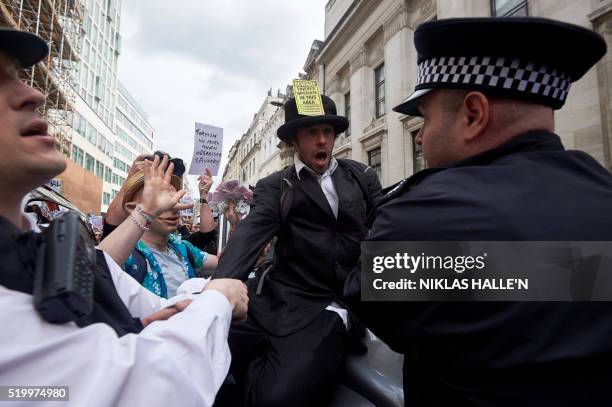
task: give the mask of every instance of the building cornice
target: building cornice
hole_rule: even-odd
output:
[[[603,4],[597,8],[587,16],[591,22],[595,22],[595,21],[600,19],[609,13],[612,12],[612,0],[608,0],[602,3],[605,3]]]
[[[406,5],[402,1],[396,8],[392,13],[390,17],[385,21],[383,25],[384,33],[384,43],[386,43],[397,33],[402,29],[408,26],[409,22],[409,18],[408,11]]]

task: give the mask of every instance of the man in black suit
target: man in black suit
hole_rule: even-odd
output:
[[[491,19],[446,19],[422,24],[415,32],[414,39],[418,55],[419,73],[416,92],[394,110],[406,114],[424,117],[424,124],[417,137],[430,168],[407,179],[380,201],[368,241],[612,241],[612,175],[589,155],[579,151],[566,151],[554,130],[554,111],[564,104],[571,83],[581,78],[607,51],[603,38],[584,28],[550,20],[534,18]],[[404,388],[406,405],[483,406],[559,406],[612,405],[612,307],[609,303],[485,302],[355,302],[353,309],[369,328],[395,350],[404,354]],[[358,301],[360,288],[359,269],[347,279],[346,293]]]
[[[229,340],[233,361],[232,373],[245,393],[246,403],[254,406],[325,405],[334,388],[339,367],[345,352],[350,321],[346,308],[339,301],[347,274],[356,264],[360,251],[360,242],[367,232],[364,225],[367,211],[381,195],[381,187],[374,170],[360,163],[350,160],[336,160],[332,155],[335,137],[348,128],[348,119],[337,115],[334,101],[321,94],[324,114],[315,116],[300,115],[294,97],[285,104],[285,124],[276,131],[280,139],[295,146],[295,164],[257,182],[250,213],[237,227],[221,257],[213,277],[231,277],[246,280],[261,250],[275,236],[279,237],[275,249],[275,267],[247,283],[251,294],[248,320],[232,329]]]

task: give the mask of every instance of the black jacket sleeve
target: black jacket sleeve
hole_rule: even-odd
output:
[[[246,281],[263,247],[277,234],[280,224],[280,171],[259,181],[254,189],[254,197],[249,214],[238,225],[231,237],[219,260],[218,266],[213,274],[213,278],[234,278]]]
[[[370,198],[371,206],[368,210],[369,212],[375,208],[382,197],[382,188],[376,172],[373,168],[369,167],[365,170],[365,174],[367,181],[367,185],[368,193]]]

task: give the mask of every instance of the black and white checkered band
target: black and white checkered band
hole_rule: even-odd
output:
[[[502,57],[456,57],[438,57],[422,61],[418,66],[418,77],[416,89],[426,89],[429,85],[454,84],[458,87],[468,87],[472,85],[479,88],[492,88],[517,92],[522,92],[541,97],[549,98],[561,103],[565,101],[572,81],[567,74],[540,64]]]

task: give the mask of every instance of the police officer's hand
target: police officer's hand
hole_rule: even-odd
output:
[[[168,210],[173,209],[177,211],[191,208],[194,204],[184,204],[178,203],[186,192],[185,190],[176,191],[171,183],[171,179],[173,172],[173,163],[168,164],[168,156],[165,155],[162,160],[156,155],[153,161],[146,160],[144,167],[144,183],[142,203],[143,210],[155,216],[156,216]]]
[[[211,290],[215,290],[221,292],[228,300],[232,308],[232,319],[238,322],[246,320],[248,308],[248,294],[246,286],[241,280],[224,278],[222,279],[215,279],[208,282],[202,291]]]

